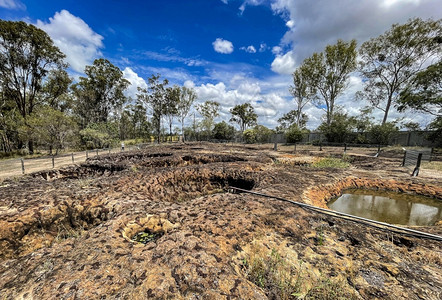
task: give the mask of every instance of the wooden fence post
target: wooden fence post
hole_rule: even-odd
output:
[[[74,163],[74,154],[72,153],[71,155],[72,159],[72,163]]]
[[[52,156],[52,168],[56,167],[55,166],[54,156]]]
[[[23,158],[20,159],[21,161],[22,174],[25,174],[25,169],[24,162]]]

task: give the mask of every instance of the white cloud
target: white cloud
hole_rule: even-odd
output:
[[[276,55],[278,55],[282,52],[282,48],[279,46],[274,46],[272,49],[272,53]]]
[[[281,41],[281,45],[291,45],[295,61],[300,62],[314,52],[322,51],[327,44],[335,44],[338,39],[348,40],[356,39],[359,44],[386,31],[395,23],[404,23],[411,17],[431,18],[436,19],[440,18],[442,14],[442,7],[439,0],[363,0],[359,1],[349,0],[332,1],[326,0],[275,0],[271,5],[273,10],[286,20],[286,24],[289,28]]]
[[[264,0],[244,0],[244,1],[240,7],[239,8],[241,14],[243,14],[247,6],[257,6],[262,4],[266,1]]]
[[[147,88],[147,84],[145,80],[142,78],[135,72],[129,67],[126,67],[123,71],[123,78],[127,79],[130,83],[130,85],[126,91],[126,96],[133,98],[131,99],[136,99],[136,96],[138,92],[138,87],[143,88]]]
[[[153,60],[170,62],[180,62],[185,64],[188,66],[202,66],[208,63],[207,62],[207,61],[197,58],[188,58],[179,56],[180,52],[175,49],[171,48],[167,50],[167,54],[151,51],[145,51],[143,54],[148,58]]]
[[[255,53],[257,52],[255,47],[252,45],[250,45],[246,47],[241,47],[240,49],[248,53]]]
[[[228,0],[222,0],[220,1],[224,3],[224,4],[228,4]]]
[[[229,54],[233,52],[234,48],[232,42],[225,40],[221,38],[217,38],[212,44],[216,52],[224,54]]]
[[[25,10],[26,8],[26,7],[21,1],[17,0],[0,0],[0,7],[13,10]]]
[[[49,19],[49,23],[37,20],[36,26],[44,30],[50,35],[54,42],[66,56],[66,59],[74,71],[83,72],[86,65],[90,65],[96,57],[102,56],[99,49],[103,47],[103,37],[95,32],[80,18],[73,15],[66,10],[63,10],[55,13],[54,17]]]
[[[265,43],[261,43],[259,48],[259,52],[263,52],[267,50],[269,48]]]
[[[295,69],[296,65],[295,59],[294,59],[292,51],[290,51],[283,55],[277,55],[271,65],[271,69],[275,72],[279,74],[292,74]]]

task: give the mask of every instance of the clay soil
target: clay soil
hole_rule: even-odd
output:
[[[232,186],[324,207],[329,199],[340,194],[345,188],[360,187],[408,192],[430,196],[442,200],[442,175],[410,177],[410,170],[400,167],[401,157],[374,157],[363,154],[347,155],[348,168],[315,168],[310,165],[326,155],[342,157],[340,150],[302,153],[276,152],[268,148],[210,144],[179,144],[170,146],[155,146],[144,150],[91,157],[84,163],[56,170],[44,171],[0,182],[0,299],[313,299],[442,299],[442,242],[394,234],[353,222],[319,214],[288,203],[245,193],[229,193],[227,187]],[[141,232],[150,232],[155,238],[144,244],[132,240]],[[442,225],[416,228],[422,231],[442,235]]]

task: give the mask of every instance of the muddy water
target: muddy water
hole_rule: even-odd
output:
[[[442,201],[423,196],[411,195],[403,193],[357,189],[346,190],[342,196],[329,202],[327,206],[331,209],[349,214],[387,223],[414,226],[421,226],[434,225],[437,221],[442,220]]]

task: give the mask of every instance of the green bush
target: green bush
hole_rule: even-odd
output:
[[[285,134],[287,142],[288,143],[296,143],[302,141],[303,137],[304,131],[299,128],[296,124],[292,124],[288,129]]]
[[[235,128],[231,125],[227,124],[225,121],[221,121],[223,122],[217,123],[214,127],[213,132],[213,136],[215,139],[224,140],[231,140],[234,136],[235,132]]]
[[[252,129],[248,129],[243,132],[243,136],[245,143],[251,144],[256,142],[256,132]]]

